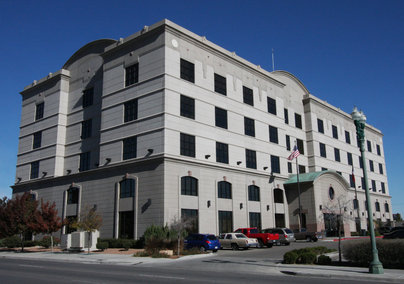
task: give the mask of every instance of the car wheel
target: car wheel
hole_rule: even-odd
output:
[[[270,248],[274,245],[271,243],[267,243],[267,247]]]
[[[200,249],[201,252],[205,252],[206,250],[207,249],[203,246],[201,246]]]
[[[306,241],[309,242],[313,241],[312,240],[312,239],[309,235],[307,238],[306,236]]]
[[[264,245],[262,241],[263,240],[258,240],[258,246],[259,248],[263,248],[264,246]]]
[[[235,243],[231,244],[232,251],[233,250],[238,250],[239,248],[240,247],[236,244]]]
[[[212,251],[214,252],[215,253],[219,250],[216,249]]]

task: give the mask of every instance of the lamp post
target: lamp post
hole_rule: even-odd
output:
[[[370,199],[369,189],[368,184],[367,171],[364,146],[365,136],[364,130],[365,128],[366,117],[362,111],[359,112],[356,107],[355,107],[351,115],[356,127],[357,136],[359,143],[363,168],[363,174],[365,182],[365,189],[367,205],[368,217],[369,227],[371,242],[373,259],[371,263],[370,262],[369,272],[373,274],[382,274],[384,273],[382,264],[379,260],[375,237],[373,221],[373,217]]]

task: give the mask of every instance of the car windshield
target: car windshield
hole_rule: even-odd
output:
[[[212,235],[208,235],[207,238],[209,240],[216,240],[217,239],[216,236]]]
[[[243,238],[248,238],[243,234],[237,234],[235,235],[236,237],[241,239],[241,238],[245,239]]]
[[[289,234],[294,233],[289,229],[284,229],[287,234]]]

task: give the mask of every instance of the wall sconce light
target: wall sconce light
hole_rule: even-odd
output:
[[[319,205],[319,210],[322,210],[322,205]]]
[[[45,170],[44,172],[42,172],[44,178],[47,174],[47,173]]]
[[[147,148],[148,154],[152,154],[154,151],[154,149],[149,148],[148,150]]]
[[[237,161],[237,165],[240,165],[242,162],[243,161]]]
[[[66,170],[67,174],[70,174],[72,172],[70,171],[72,170],[68,169]]]
[[[206,156],[205,154],[205,159],[209,159],[211,155],[207,154]]]
[[[106,158],[106,162],[107,164],[111,162],[111,158]]]
[[[267,205],[266,208],[268,212],[270,209],[270,205]]]
[[[240,210],[243,209],[243,203],[240,203]]]
[[[211,201],[209,199],[207,202],[207,206],[209,209],[211,205]]]
[[[265,170],[267,170],[269,168],[266,166],[262,168]]]

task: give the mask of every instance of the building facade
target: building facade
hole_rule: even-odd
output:
[[[352,202],[352,208],[345,206],[345,212],[353,218],[344,222],[345,233],[366,228],[365,195],[360,183],[362,174],[354,124],[350,115],[312,95],[296,77],[285,71],[268,72],[207,40],[167,20],[163,20],[124,39],[114,40],[104,39],[91,42],[81,48],[56,72],[25,87],[22,93],[22,108],[16,177],[13,194],[30,191],[38,198],[55,201],[62,218],[76,219],[85,208],[95,206],[103,219],[101,237],[116,237],[139,238],[150,224],[166,224],[184,217],[195,217],[197,231],[217,234],[248,226],[265,228],[278,226],[295,228],[299,226],[293,177],[299,168],[301,176],[317,173],[306,178],[306,195],[302,191],[302,226],[318,230],[327,228],[323,217],[330,213],[323,210],[335,200],[328,195],[330,186],[335,188],[336,196],[341,195]],[[375,219],[385,222],[392,220],[391,199],[389,194],[383,148],[382,132],[366,124],[368,174]],[[299,147],[298,168],[295,161],[286,160],[295,144]],[[356,175],[356,188],[359,210],[353,208],[354,190],[352,172]],[[62,232],[67,233],[70,229],[66,226]]]

